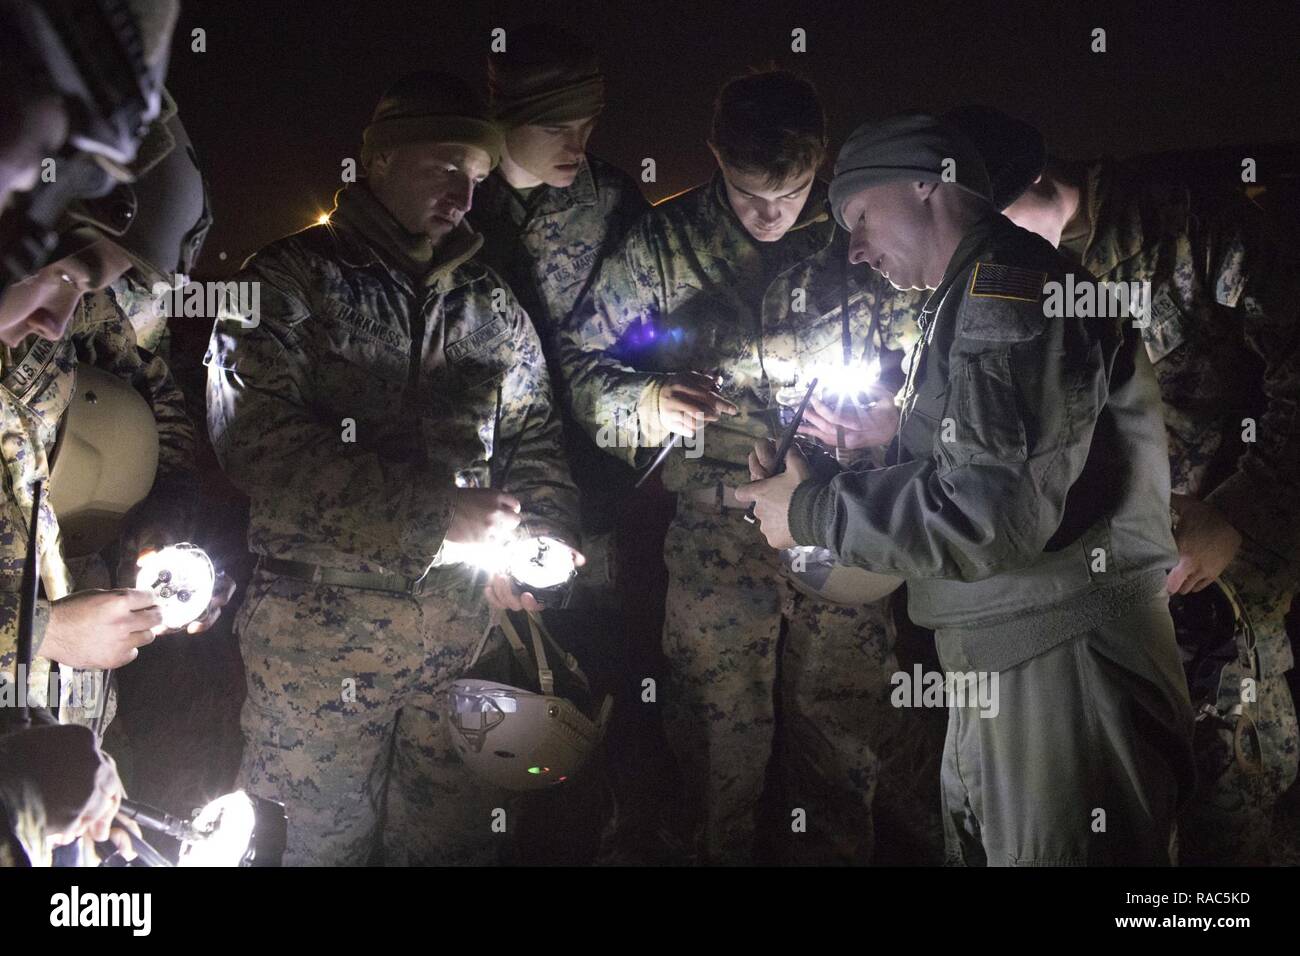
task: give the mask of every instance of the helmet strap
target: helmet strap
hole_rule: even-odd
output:
[[[529,611],[527,617],[530,640],[532,644],[541,692],[548,696],[554,693],[554,675],[545,647],[548,642],[558,656],[563,666],[589,691],[590,685],[577,660],[555,641],[540,616]],[[529,664],[528,656],[522,639],[509,614],[502,614],[498,623],[521,663]],[[486,633],[474,656],[476,662],[486,640]]]

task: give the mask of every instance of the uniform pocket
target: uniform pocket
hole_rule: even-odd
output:
[[[366,393],[366,383],[376,380],[392,385],[404,385],[409,373],[409,341],[395,329],[342,303],[332,302],[322,311],[320,327],[328,344],[327,357],[338,373],[320,378],[332,388],[337,380],[342,386],[337,393],[346,396]]]
[[[248,626],[255,616],[259,607],[269,591],[275,578],[259,570],[255,570],[253,575],[245,589],[242,602],[234,619],[233,631],[237,638],[242,640]]]
[[[940,422],[940,445],[953,467],[968,464],[994,464],[1024,462],[1028,456],[1026,433],[1015,384],[1011,376],[1009,351],[1002,350],[971,355],[953,365],[953,393],[947,412],[953,422]]]
[[[447,343],[444,348],[451,381],[447,383],[453,392],[494,384],[502,379],[516,362],[525,360],[523,356],[517,355],[511,336],[511,326],[502,315],[493,314],[484,322]]]

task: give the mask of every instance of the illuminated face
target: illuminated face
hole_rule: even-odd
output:
[[[745,170],[724,163],[715,150],[714,153],[724,178],[727,196],[732,209],[748,233],[756,240],[762,242],[779,241],[797,220],[807,200],[813,184],[815,171],[811,170],[797,175],[776,186],[767,183],[765,173]]]
[[[544,125],[524,125],[505,132],[505,150],[502,167],[508,181],[517,188],[529,188],[543,183],[556,188],[566,188],[574,182],[583,162],[587,143],[596,123],[596,115],[583,119]]]
[[[898,289],[929,289],[923,274],[936,234],[936,227],[926,200],[935,184],[895,181],[867,188],[849,197],[843,208],[844,219],[851,227],[850,262],[866,263]]]
[[[118,246],[105,239],[47,266],[20,282],[10,285],[0,297],[0,342],[15,348],[28,336],[34,334],[50,341],[58,341],[63,337],[83,295],[105,288],[131,268],[131,262]]]
[[[442,143],[422,143],[396,147],[374,157],[369,172],[371,190],[407,232],[426,235],[438,246],[471,209],[474,187],[485,179],[491,168],[491,159],[487,152],[477,147]]]

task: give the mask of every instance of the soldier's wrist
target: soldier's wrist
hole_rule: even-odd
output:
[[[54,650],[55,646],[53,643],[47,644],[46,639],[49,632],[52,614],[52,603],[46,598],[38,597],[34,611],[33,620],[32,651],[33,658],[39,655],[49,657],[49,651]]]
[[[833,491],[824,480],[814,477],[801,482],[792,494],[787,513],[787,521],[791,536],[798,546],[825,546],[827,515],[832,506]]]
[[[664,379],[655,378],[649,381],[643,389],[637,404],[636,414],[638,425],[638,445],[642,448],[661,445],[671,434],[663,422],[661,401]]]
[[[447,537],[452,534],[456,515],[456,495],[448,496],[434,520],[426,520],[422,522],[412,522],[406,526],[414,533],[418,528],[421,540],[403,541],[405,554],[432,555],[428,559],[433,566],[441,566],[448,562],[444,553],[447,543]]]

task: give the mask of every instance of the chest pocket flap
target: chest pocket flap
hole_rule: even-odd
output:
[[[515,360],[512,349],[507,348],[510,338],[511,326],[501,314],[494,313],[487,321],[445,345],[444,352],[454,378],[461,384],[473,387],[501,378]]]

